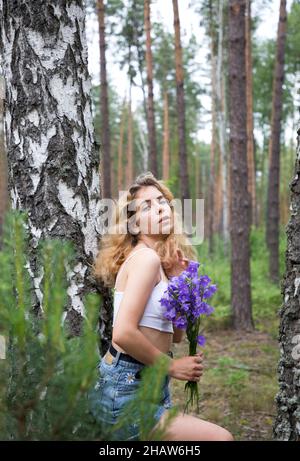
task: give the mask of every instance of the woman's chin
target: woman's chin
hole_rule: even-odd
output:
[[[169,235],[172,231],[172,223],[169,221],[164,222],[160,223],[164,225],[160,228],[160,234],[165,235]]]

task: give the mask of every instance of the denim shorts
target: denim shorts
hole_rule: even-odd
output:
[[[141,375],[138,373],[146,366],[143,364],[129,362],[119,358],[119,352],[115,357],[108,351],[101,359],[97,367],[99,372],[99,376],[95,385],[88,393],[89,407],[92,414],[104,432],[111,429],[111,440],[139,440],[140,433],[138,421],[133,419],[126,427],[118,430],[112,430],[122,412],[125,404],[133,398],[141,381]],[[154,418],[157,422],[164,412],[173,406],[169,387],[170,377],[167,373],[164,379],[162,388],[161,399],[154,413]]]

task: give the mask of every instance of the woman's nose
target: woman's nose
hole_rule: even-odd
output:
[[[162,204],[158,204],[157,207],[157,212],[158,214],[162,214],[163,206]]]

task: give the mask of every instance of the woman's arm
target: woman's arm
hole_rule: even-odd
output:
[[[112,340],[130,355],[146,365],[150,365],[154,363],[158,356],[166,356],[147,339],[138,328],[139,322],[143,315],[146,304],[158,278],[160,266],[160,259],[153,249],[153,252],[139,252],[131,258],[128,264],[128,276],[125,289],[115,321]]]
[[[179,316],[180,315],[178,312],[177,314],[174,321],[173,320],[173,328],[174,332],[173,337],[173,343],[178,343],[182,341],[184,334],[186,330],[178,328],[175,326],[174,322]]]
[[[173,325],[174,332],[173,337],[173,343],[180,343],[182,340],[184,336],[185,330],[181,329],[178,328]]]

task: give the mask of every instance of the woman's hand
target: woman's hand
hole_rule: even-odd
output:
[[[174,264],[171,269],[167,271],[167,273],[168,277],[177,276],[178,276],[187,268],[189,263],[189,259],[185,257],[184,256],[183,252],[179,249],[178,248],[176,255],[176,260]]]
[[[185,356],[181,358],[177,359],[172,359],[171,364],[169,368],[169,375],[172,377],[180,380],[199,381],[203,373],[203,369],[204,367],[202,363],[203,361],[203,352],[201,351],[192,356]]]

